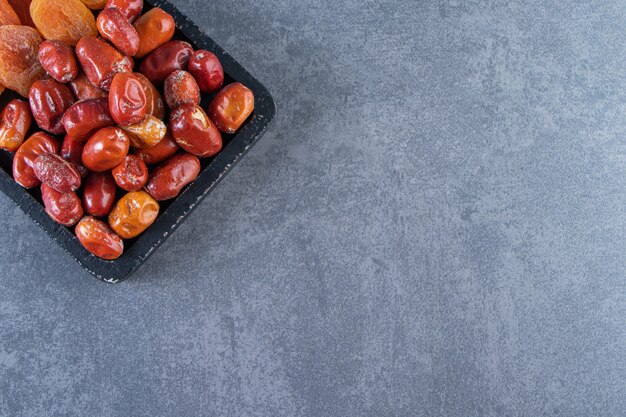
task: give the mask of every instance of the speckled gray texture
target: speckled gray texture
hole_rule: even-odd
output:
[[[258,146],[130,281],[114,286],[104,285],[85,273],[3,195],[0,199],[0,417],[43,416],[626,416],[626,43],[626,6],[623,1],[488,1],[238,0],[219,2],[180,0],[176,3],[269,88],[279,105],[276,122]]]

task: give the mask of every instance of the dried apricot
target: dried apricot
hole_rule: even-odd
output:
[[[75,46],[82,37],[94,36],[98,34],[93,13],[79,0],[33,0],[30,6],[31,16],[37,28],[44,38],[50,40],[59,40],[69,44]]]
[[[157,217],[160,209],[159,205],[149,194],[143,191],[129,193],[119,200],[109,215],[109,223],[112,229],[121,237],[125,239],[131,239],[137,237],[153,224]]]
[[[6,87],[17,92],[24,97],[28,97],[30,88],[35,81],[41,79],[45,76],[45,72],[38,59],[38,53],[39,45],[44,41],[36,30],[27,26],[16,26],[8,25],[6,26],[0,26],[0,82]]]
[[[9,4],[7,0],[0,0],[0,25],[21,25],[21,22],[13,7]]]
[[[82,219],[76,227],[75,232],[78,239],[85,249],[97,257],[106,260],[111,261],[117,259],[123,254],[124,248],[124,242],[105,222],[98,220],[91,216],[87,216]]]
[[[4,149],[11,152],[17,151],[24,141],[26,134],[30,128],[33,119],[31,113],[29,105],[24,101],[15,99],[6,105],[0,114],[0,149]]]
[[[176,27],[175,22],[172,16],[160,8],[153,8],[142,16],[135,22],[134,26],[140,38],[139,49],[135,56],[142,58],[149,54],[157,48],[171,40],[175,32]]]
[[[160,142],[164,138],[167,131],[167,128],[164,122],[153,116],[147,115],[143,121],[137,124],[122,127],[129,135],[133,148],[145,148],[154,146]]]
[[[89,9],[94,10],[100,10],[104,9],[107,2],[107,0],[81,0],[83,4],[85,4]]]

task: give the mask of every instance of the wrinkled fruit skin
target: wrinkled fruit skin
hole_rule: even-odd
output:
[[[146,56],[158,48],[171,40],[175,32],[175,21],[171,15],[159,8],[154,8],[147,12],[136,21],[134,26],[140,38],[139,48],[136,54],[137,57],[142,58]]]
[[[174,156],[162,165],[157,168],[151,175],[148,183],[146,189],[155,200],[159,201],[163,201],[175,198],[180,194],[184,187],[195,181],[199,174],[201,169],[200,161],[196,156],[186,153]]]
[[[58,153],[59,145],[55,139],[42,132],[33,135],[28,139],[24,143],[17,151],[13,159],[13,176],[15,181],[23,187],[29,189],[40,185],[40,182],[35,175],[33,168],[34,162],[40,155],[48,153]]]
[[[89,9],[94,10],[102,10],[105,6],[107,2],[107,0],[81,0]]]
[[[200,104],[201,97],[200,94],[200,90],[196,81],[190,73],[182,70],[178,70],[169,75],[165,80],[164,89],[165,100],[170,109],[174,109],[183,104]]]
[[[109,0],[106,4],[105,8],[114,8],[119,9],[130,23],[134,22],[141,14],[143,7],[143,0]]]
[[[87,77],[92,84],[108,92],[114,76],[118,73],[128,73],[132,72],[133,66],[132,60],[128,57],[122,54],[103,40],[95,37],[86,37],[79,41],[76,48],[76,53],[79,61]]]
[[[33,167],[33,171],[40,182],[61,193],[69,193],[77,190],[81,184],[81,178],[80,174],[74,165],[64,159],[60,156],[55,154],[41,154],[35,161]]]
[[[72,47],[67,44],[60,41],[44,41],[39,48],[38,54],[39,60],[45,71],[55,80],[61,83],[68,83],[77,77],[80,70]]]
[[[19,18],[21,24],[35,28],[35,26],[30,15],[30,5],[33,0],[8,0],[8,2],[12,7],[15,12]]]
[[[94,132],[102,128],[115,125],[115,121],[110,114],[108,100],[109,99],[103,98],[91,99],[80,101],[71,106],[65,113],[62,120],[63,125],[67,134],[79,140],[86,140]]]
[[[255,104],[254,101],[254,95],[252,91],[240,83],[234,83],[227,86],[215,96],[209,107],[209,115],[213,121],[221,131],[228,134],[232,134],[236,132],[253,112]]]
[[[60,40],[70,45],[75,46],[80,39],[84,37],[93,36],[97,35],[97,30],[93,13],[79,0],[33,0],[30,6],[30,13],[35,25],[44,38],[50,40]]]
[[[0,25],[21,25],[21,21],[13,8],[7,0],[0,0]]]
[[[0,148],[12,152],[17,151],[24,141],[26,135],[32,124],[32,117],[29,105],[24,101],[15,99],[8,103],[4,108],[0,114]]]
[[[163,119],[165,116],[165,101],[162,96],[158,89],[143,74],[139,73],[134,74],[143,86],[144,92],[146,96],[147,104],[146,110],[148,114],[153,116],[159,119]]]
[[[179,146],[188,152],[199,157],[211,157],[218,153],[221,149],[223,144],[221,135],[215,124],[213,124],[202,108],[196,105],[187,104],[179,107],[171,114],[170,124],[170,128],[175,139]]]
[[[130,145],[130,141],[127,134],[121,129],[114,127],[107,127],[96,132],[87,142],[83,150],[82,157],[82,162],[88,170],[96,172],[103,172],[112,169],[121,163],[128,153]]]
[[[139,191],[147,184],[149,175],[148,169],[145,163],[138,157],[134,155],[129,155],[122,161],[123,162],[112,170],[112,174],[116,184],[125,191]]]
[[[89,80],[84,72],[81,72],[78,77],[69,83],[70,90],[71,90],[77,100],[83,100],[100,98],[104,98],[108,97],[108,93],[92,84]]]
[[[17,92],[24,97],[28,97],[31,86],[37,80],[41,79],[45,76],[45,72],[39,61],[38,56],[39,46],[43,40],[37,31],[31,27],[6,25],[8,26],[0,26],[0,83],[6,87]]]
[[[141,149],[154,146],[161,142],[165,136],[167,131],[167,127],[163,121],[152,116],[147,115],[143,121],[137,124],[128,126],[122,126],[122,129],[128,133],[133,147]]]
[[[139,123],[143,120],[147,114],[147,98],[142,84],[134,74],[122,73],[115,76],[111,85],[111,89],[109,95],[109,109],[114,120],[121,126],[127,126]]]
[[[136,30],[119,9],[115,8],[107,8],[100,13],[97,19],[97,27],[102,37],[109,41],[122,53],[129,56],[134,56],[137,52],[139,48],[139,36]]]
[[[60,152],[60,156],[67,161],[73,164],[83,178],[88,174],[87,170],[82,163],[82,152],[85,144],[84,141],[80,140],[68,135],[66,135],[63,141]]]
[[[82,219],[76,227],[75,232],[78,239],[85,249],[97,257],[106,260],[110,261],[118,259],[123,254],[124,248],[124,244],[122,239],[117,235],[113,231],[107,224],[88,215]]]
[[[125,239],[131,239],[137,237],[153,224],[157,217],[160,209],[159,204],[147,193],[142,190],[137,192],[131,192],[125,195],[115,206],[109,215],[109,223],[112,229],[121,237]]]
[[[66,193],[61,193],[57,191],[45,184],[42,184],[41,189],[42,199],[44,203],[46,213],[56,222],[65,226],[70,227],[74,225],[82,218],[84,214],[80,199],[78,197],[74,192]]]
[[[44,130],[53,134],[62,134],[66,131],[62,122],[62,118],[67,109],[74,103],[74,98],[67,86],[51,79],[42,80],[36,81],[31,88],[29,98],[32,114],[39,127]]]
[[[174,139],[170,131],[168,130],[165,137],[156,145],[152,147],[135,150],[135,154],[147,164],[150,165],[158,164],[168,159],[177,153],[180,148]]]
[[[189,43],[181,41],[171,41],[156,49],[145,58],[140,67],[140,72],[146,76],[150,81],[156,84],[162,84],[168,75],[177,70],[186,70],[190,59],[194,51],[192,47]]]
[[[207,93],[216,91],[222,87],[225,77],[223,68],[218,58],[211,52],[204,50],[197,50],[192,56],[188,66],[188,70],[196,80],[202,93]]]
[[[85,212],[93,216],[100,217],[106,217],[110,212],[115,202],[117,186],[110,172],[104,172],[100,173],[92,172],[87,176],[83,193],[83,205]]]

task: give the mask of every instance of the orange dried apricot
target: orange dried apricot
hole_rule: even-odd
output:
[[[54,0],[33,0],[30,7],[31,16],[37,28],[44,38],[50,40],[59,40],[69,44],[75,46],[81,38],[89,36],[95,36],[98,34],[94,14],[79,0],[66,0],[62,1]]]
[[[94,10],[103,10],[107,2],[107,0],[81,0],[83,4],[85,4],[89,9]]]
[[[7,0],[0,0],[0,25],[21,25],[21,22],[18,16],[12,7]]]
[[[0,82],[6,87],[17,92],[24,97],[28,97],[30,88],[35,81],[41,79],[45,76],[45,72],[38,59],[38,49],[43,40],[36,30],[27,26],[21,26],[8,25],[4,26],[0,26]]]

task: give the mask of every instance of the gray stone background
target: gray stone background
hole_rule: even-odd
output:
[[[588,1],[509,0],[505,1],[235,0],[229,1],[179,0],[175,3],[267,85],[278,103],[277,121],[257,147],[131,280],[116,286],[103,285],[88,275],[5,197],[0,195],[0,416],[626,416],[626,78],[626,3],[618,0]]]

